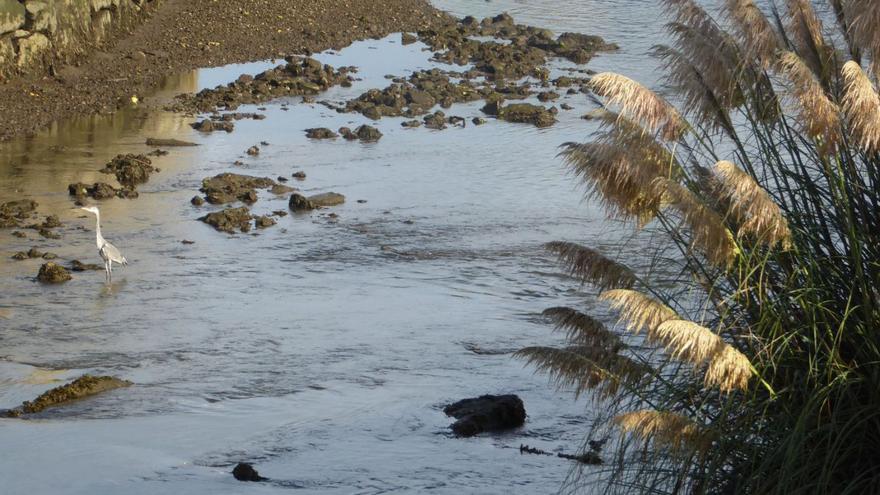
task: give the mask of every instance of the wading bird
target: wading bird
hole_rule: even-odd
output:
[[[100,213],[98,207],[82,207],[81,209],[96,215],[96,243],[99,254],[104,261],[107,282],[112,282],[112,263],[117,263],[124,266],[127,265],[127,261],[120,251],[103,237],[101,233],[100,218]]]

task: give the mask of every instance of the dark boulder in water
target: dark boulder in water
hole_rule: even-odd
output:
[[[222,232],[233,233],[238,230],[244,233],[250,231],[252,216],[248,207],[240,207],[236,208],[230,208],[217,212],[212,212],[198,219],[208,224],[217,230]]]
[[[42,265],[37,276],[37,278],[40,282],[48,284],[56,284],[68,281],[72,278],[68,271],[63,267],[53,262],[49,262]]]
[[[260,476],[258,472],[254,469],[252,465],[248,463],[238,463],[234,468],[232,472],[233,475],[236,480],[243,481],[258,482],[267,480],[261,476]]]
[[[468,437],[484,432],[492,432],[503,431],[524,425],[526,414],[522,400],[517,395],[484,395],[476,398],[465,399],[446,406],[443,410],[446,415],[458,419],[450,427],[456,435]]]

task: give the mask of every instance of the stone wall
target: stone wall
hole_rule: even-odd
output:
[[[40,74],[51,64],[64,64],[100,45],[112,35],[114,31],[129,28],[138,21],[143,9],[161,0],[0,0],[0,80],[15,74]]]

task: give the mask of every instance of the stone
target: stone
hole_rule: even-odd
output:
[[[150,175],[159,170],[151,165],[151,160],[144,155],[126,154],[120,154],[115,157],[109,162],[105,166],[101,171],[102,173],[115,174],[118,182],[122,185],[130,189],[134,189],[137,185],[147,182]]]
[[[19,67],[26,67],[36,63],[50,46],[50,41],[46,36],[40,33],[34,33],[29,36],[18,40],[18,60],[17,62]]]
[[[26,10],[24,6],[16,0],[0,0],[0,34],[13,32],[24,26],[26,18]]]
[[[541,106],[523,103],[509,105],[502,108],[498,114],[498,118],[509,122],[522,123],[531,123],[539,128],[552,126],[556,121],[552,112]]]
[[[205,202],[205,200],[200,196],[196,195],[190,201],[192,205],[197,206],[202,206]]]
[[[270,227],[276,224],[276,220],[268,216],[263,215],[256,218],[255,221],[255,227],[262,229]]]
[[[345,197],[341,194],[333,192],[324,193],[315,195],[308,197],[308,201],[317,207],[327,207],[340,205],[345,202]]]
[[[298,171],[294,173],[293,172],[292,177],[298,180],[302,180],[306,179],[306,173],[302,171]]]
[[[25,3],[26,15],[30,29],[34,31],[45,32],[52,34],[57,30],[57,17],[55,11],[46,2],[37,0],[32,0]]]
[[[289,208],[293,211],[306,211],[315,209],[317,207],[310,200],[303,195],[298,193],[291,194],[289,201]]]
[[[210,225],[219,231],[229,233],[235,233],[236,229],[244,233],[250,231],[251,227],[250,222],[252,218],[250,211],[247,207],[240,207],[236,208],[228,208],[219,212],[213,212],[198,219]]]
[[[401,42],[403,45],[407,45],[412,44],[418,41],[418,38],[414,35],[410,33],[404,32],[401,35]]]
[[[260,154],[260,149],[256,146],[252,146],[246,150],[246,153],[251,156],[256,156]]]
[[[374,142],[379,140],[383,135],[379,130],[374,127],[367,125],[362,125],[357,128],[355,132],[357,136],[361,141],[370,142]]]
[[[522,400],[516,395],[485,395],[475,398],[465,399],[446,406],[443,410],[446,415],[458,419],[450,426],[455,435],[467,437],[476,435],[483,432],[498,432],[522,426],[526,418],[526,414]]]
[[[245,463],[238,463],[234,468],[232,472],[235,479],[241,481],[258,482],[267,480],[265,478],[261,477],[251,464]]]
[[[338,134],[327,128],[313,128],[309,129],[306,129],[306,137],[312,139],[333,139],[339,136]]]
[[[68,271],[63,267],[53,262],[49,262],[42,265],[37,276],[37,278],[40,282],[48,284],[56,284],[65,282],[71,280],[72,278]]]

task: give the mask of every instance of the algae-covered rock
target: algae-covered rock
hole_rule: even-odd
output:
[[[223,204],[233,202],[237,200],[251,204],[257,200],[255,188],[267,189],[276,185],[275,181],[266,177],[256,177],[238,174],[226,173],[222,173],[210,178],[203,179],[201,191],[206,194],[206,199],[209,203],[216,204]]]
[[[19,226],[19,221],[23,220],[31,214],[37,207],[38,203],[32,200],[17,200],[0,204],[0,228],[16,227]]]
[[[24,401],[21,406],[5,412],[8,417],[18,417],[24,414],[32,414],[40,412],[46,409],[61,406],[71,402],[111,390],[131,386],[132,382],[109,376],[101,376],[83,375],[72,382],[52,389],[42,394],[32,401]]]
[[[520,103],[516,104],[511,104],[500,109],[497,117],[508,122],[521,123],[530,123],[540,128],[552,126],[556,121],[552,112],[541,106],[525,103]]]
[[[68,271],[63,267],[53,262],[49,262],[42,265],[37,276],[37,278],[40,282],[50,284],[56,284],[68,281],[72,278]]]
[[[124,186],[131,188],[148,181],[150,175],[159,170],[151,165],[151,160],[144,155],[126,154],[120,154],[107,163],[101,171],[102,173],[115,174],[118,182]]]
[[[306,130],[306,137],[312,139],[333,139],[338,137],[338,134],[327,128],[311,128]]]
[[[276,224],[276,220],[269,216],[264,215],[256,218],[255,221],[255,225],[257,228],[264,229],[272,226]]]
[[[236,208],[228,208],[218,212],[212,212],[198,219],[208,224],[217,230],[222,232],[233,233],[237,230],[244,232],[250,232],[252,216],[248,207],[240,207]]]
[[[291,194],[289,201],[289,208],[293,211],[303,211],[312,210],[316,208],[316,207],[308,198],[303,195],[298,193]]]
[[[383,135],[379,130],[374,127],[367,125],[362,125],[357,128],[355,132],[358,139],[365,142],[374,142],[379,140]]]

